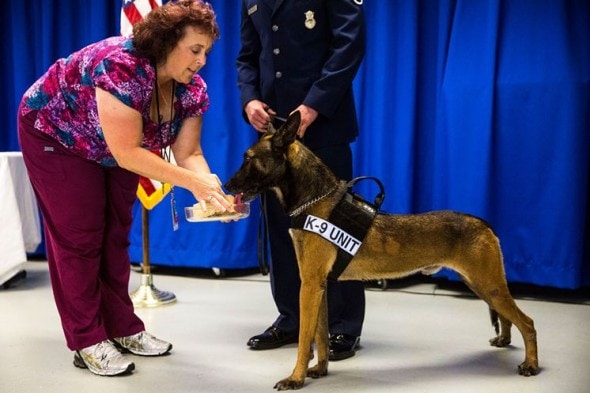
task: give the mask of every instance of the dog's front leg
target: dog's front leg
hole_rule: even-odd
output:
[[[310,349],[318,326],[318,321],[320,306],[324,300],[326,288],[325,284],[314,279],[310,281],[303,280],[301,284],[300,295],[300,324],[298,348],[297,359],[296,364],[290,376],[276,383],[274,387],[278,390],[294,390],[302,387],[306,376],[311,355]]]
[[[327,292],[324,291],[320,305],[317,329],[316,330],[315,341],[318,354],[318,360],[317,364],[308,370],[307,375],[312,378],[319,378],[327,375],[328,366],[329,344],[328,319]]]

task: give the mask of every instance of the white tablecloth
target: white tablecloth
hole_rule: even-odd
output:
[[[37,204],[24,164],[21,152],[0,152],[0,284],[2,284],[23,270],[27,252],[31,253],[35,251],[41,242],[41,228]]]

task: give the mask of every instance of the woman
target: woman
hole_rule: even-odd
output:
[[[119,375],[131,372],[135,365],[118,351],[147,356],[164,355],[172,349],[172,345],[147,333],[143,323],[135,313],[128,292],[130,269],[128,238],[132,221],[131,211],[140,175],[189,189],[205,209],[208,202],[219,212],[232,208],[224,197],[220,180],[210,171],[200,145],[202,116],[209,106],[206,84],[197,73],[205,64],[207,55],[219,34],[214,12],[209,5],[198,0],[183,0],[169,3],[151,12],[144,21],[134,25],[132,38],[112,37],[90,45],[57,62],[24,94],[19,111],[19,138],[24,159],[44,220],[48,263],[54,296],[68,347],[74,351],[74,365],[98,375]],[[153,153],[170,145],[177,165]]]

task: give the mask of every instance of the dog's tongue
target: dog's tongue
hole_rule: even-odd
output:
[[[241,204],[242,202],[242,195],[244,194],[240,193],[236,195],[235,195],[234,199],[234,203],[237,204]]]

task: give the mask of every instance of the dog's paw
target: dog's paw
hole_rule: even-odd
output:
[[[538,364],[532,364],[529,362],[525,361],[518,366],[518,371],[520,375],[528,377],[529,376],[533,376],[538,374],[539,373],[539,369],[537,365]]]
[[[284,379],[280,381],[275,384],[274,388],[280,391],[287,390],[295,390],[299,389],[303,386],[304,382],[303,380],[300,381],[292,379],[290,377]]]
[[[498,336],[489,340],[489,342],[491,346],[500,347],[504,347],[508,346],[511,342],[511,337]]]
[[[327,374],[327,362],[323,361],[325,362],[321,362],[314,366],[308,369],[307,374],[307,376],[315,379],[326,376]]]

